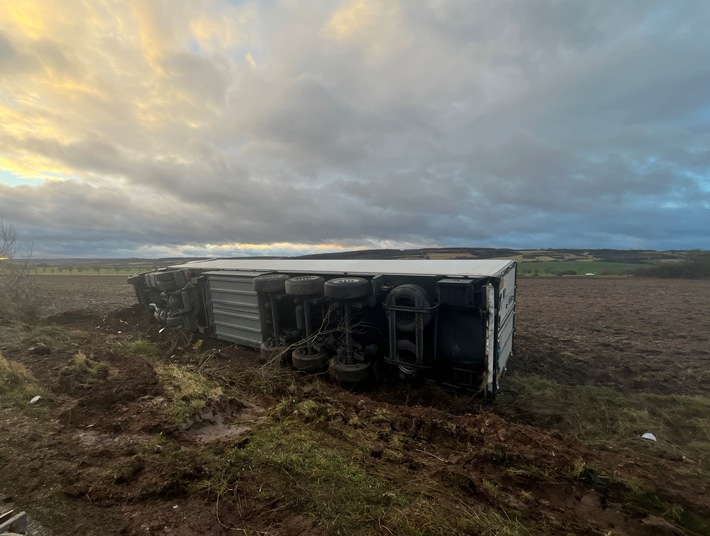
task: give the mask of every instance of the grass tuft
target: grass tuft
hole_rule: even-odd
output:
[[[8,405],[16,407],[26,407],[30,399],[37,395],[42,395],[43,391],[39,386],[29,370],[23,365],[17,362],[8,360],[0,353],[0,399],[4,405]]]
[[[173,416],[176,422],[180,424],[205,407],[208,400],[222,394],[222,389],[215,383],[209,380],[198,372],[189,370],[183,366],[158,364],[155,368],[166,393],[173,403]]]
[[[109,368],[107,363],[88,357],[84,353],[80,352],[73,356],[70,362],[60,372],[61,375],[79,375],[99,378],[104,379],[108,377],[109,373]]]
[[[151,342],[144,339],[137,339],[137,340],[125,342],[120,342],[119,345],[129,351],[129,352],[143,356],[153,361],[159,358],[162,354],[161,349]]]

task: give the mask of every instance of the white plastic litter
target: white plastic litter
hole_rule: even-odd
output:
[[[33,405],[40,401],[43,398],[39,395],[37,395],[33,397],[29,402],[30,405]]]
[[[654,434],[650,433],[646,432],[648,433],[644,433],[641,437],[644,439],[652,441],[657,441],[657,439]]]

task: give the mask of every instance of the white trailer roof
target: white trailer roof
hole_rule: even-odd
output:
[[[184,268],[202,270],[237,270],[275,272],[363,275],[389,274],[398,275],[432,275],[452,277],[488,277],[497,276],[515,262],[511,260],[492,259],[482,260],[466,259],[446,260],[433,260],[421,259],[409,260],[389,259],[385,260],[311,259],[244,259],[232,258],[194,261],[169,267],[173,269]]]

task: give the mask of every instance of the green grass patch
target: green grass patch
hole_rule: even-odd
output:
[[[142,482],[138,468],[147,467],[165,477],[161,489],[168,483],[182,494],[207,492],[215,504],[224,505],[224,513],[233,510],[235,501],[239,504],[243,515],[239,525],[254,530],[294,517],[307,519],[313,534],[380,535],[431,535],[470,534],[518,536],[547,533],[513,510],[495,507],[479,499],[471,500],[470,489],[440,475],[414,471],[407,467],[401,449],[397,449],[395,457],[372,458],[367,432],[357,427],[343,427],[335,401],[303,400],[289,398],[271,408],[269,419],[258,425],[236,444],[219,444],[198,448],[159,435],[138,452],[138,458],[116,469],[118,483],[137,479],[139,485],[150,485],[150,481]],[[494,495],[503,492],[491,481],[484,492]]]
[[[208,400],[222,394],[222,389],[216,383],[209,380],[197,371],[191,371],[184,367],[170,364],[156,364],[155,369],[163,385],[165,392],[173,403],[173,417],[177,423],[181,423],[205,407]]]
[[[536,275],[545,276],[562,274],[569,275],[584,275],[588,273],[593,273],[597,275],[620,275],[633,273],[636,270],[649,267],[649,264],[626,263],[602,261],[551,261],[529,262],[523,261],[518,263],[518,275]]]
[[[146,357],[151,361],[157,360],[163,353],[159,347],[149,341],[142,339],[138,339],[131,341],[121,341],[116,343],[122,348],[132,353]]]
[[[326,532],[359,535],[384,533],[410,535],[466,533],[520,535],[529,533],[517,519],[502,512],[475,512],[453,497],[452,491],[442,488],[440,484],[421,475],[415,479],[409,478],[399,464],[387,463],[387,476],[367,468],[366,460],[369,455],[366,443],[355,444],[346,437],[334,435],[318,426],[310,426],[296,418],[286,418],[257,429],[246,446],[229,452],[224,463],[228,470],[218,473],[220,479],[211,482],[211,490],[223,493],[236,487],[254,501],[284,505],[292,512],[311,518]],[[312,404],[297,404],[299,412],[318,413]]]
[[[70,362],[61,370],[60,374],[65,375],[79,375],[104,379],[108,377],[109,373],[109,368],[107,363],[97,360],[92,357],[87,357],[84,353],[80,352],[73,356]]]
[[[505,392],[496,400],[497,411],[507,417],[543,428],[551,428],[588,444],[607,445],[637,449],[646,447],[662,449],[676,455],[689,457],[705,468],[710,460],[710,399],[701,396],[667,395],[639,392],[624,393],[612,388],[589,385],[568,386],[534,375],[509,375],[503,385]],[[644,432],[652,432],[657,438],[658,442],[647,446],[640,437]]]

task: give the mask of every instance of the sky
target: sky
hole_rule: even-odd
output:
[[[710,6],[707,1],[569,0],[206,1],[0,0],[0,220],[13,223],[36,257],[127,257],[289,255],[367,248],[455,247],[673,249],[710,248]]]

